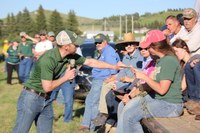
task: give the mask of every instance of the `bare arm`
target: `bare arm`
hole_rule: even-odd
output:
[[[62,84],[68,80],[73,79],[75,76],[76,69],[74,69],[70,70],[70,65],[66,71],[64,76],[56,80],[51,81],[49,80],[42,80],[42,86],[45,92],[49,92],[55,89]]]
[[[122,63],[120,62],[119,61],[117,65],[108,64],[108,63],[94,59],[86,59],[85,63],[84,61],[84,65],[85,65],[95,68],[102,68],[115,69],[119,70],[124,68],[126,66]]]
[[[136,78],[141,79],[143,79],[149,86],[151,88],[155,91],[161,95],[162,95],[166,94],[170,87],[171,83],[171,81],[169,80],[162,80],[159,82],[157,82],[152,79],[142,72],[138,70],[134,69],[133,71],[136,75]]]
[[[34,43],[38,43],[39,41],[38,40],[27,35],[26,34],[25,38],[29,39]]]

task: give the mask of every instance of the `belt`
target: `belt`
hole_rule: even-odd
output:
[[[32,56],[24,56],[24,58],[32,58]]]
[[[50,97],[47,93],[43,93],[29,88],[28,87],[24,87],[24,90],[26,90],[34,93],[46,99],[46,100],[50,99]]]

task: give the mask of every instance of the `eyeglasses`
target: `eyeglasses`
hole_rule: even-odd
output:
[[[188,20],[188,21],[192,19],[193,18],[183,18],[184,20]]]
[[[101,42],[95,42],[95,45],[103,43]]]
[[[138,47],[139,51],[143,50],[147,50],[146,51],[151,47],[144,48]]]
[[[25,36],[21,36],[20,38],[23,39],[21,38],[25,38]]]
[[[124,45],[125,47],[135,45],[132,43],[124,43]]]
[[[46,34],[40,34],[40,36],[46,36]]]

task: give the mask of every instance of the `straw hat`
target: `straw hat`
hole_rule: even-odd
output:
[[[122,42],[118,42],[117,45],[120,44],[129,43],[133,43],[137,45],[139,45],[139,42],[137,41],[136,40],[133,33],[129,32],[130,33],[125,33],[123,37],[123,41]]]

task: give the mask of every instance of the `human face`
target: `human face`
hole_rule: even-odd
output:
[[[181,60],[184,58],[185,52],[186,52],[184,48],[181,48],[173,47],[174,50],[176,55],[177,55],[178,59]]]
[[[170,18],[166,20],[166,24],[168,29],[170,32],[171,33],[176,33],[177,31],[176,30],[178,27],[178,21],[174,20]]]
[[[48,39],[49,41],[54,42],[55,41],[55,37],[54,36],[50,36]]]
[[[42,41],[46,40],[46,35],[44,34],[40,34],[40,40]]]
[[[101,50],[106,46],[106,42],[104,41],[100,42],[95,42],[96,48],[97,50]]]
[[[26,38],[23,36],[20,37],[22,42],[26,42]]]
[[[124,44],[125,46],[126,51],[130,54],[130,55],[134,53],[136,48],[136,47],[137,46],[132,43],[128,43]]]
[[[149,47],[147,48],[142,48],[140,47],[138,48],[140,52],[143,57],[148,58],[150,56]]]
[[[194,17],[190,19],[186,18],[184,18],[184,24],[185,28],[189,31],[191,31],[193,27],[194,27],[197,22],[197,18],[195,17]]]
[[[69,49],[68,50],[70,54],[75,54],[76,52],[77,47],[76,46],[75,44],[69,44],[68,47],[69,45]]]

